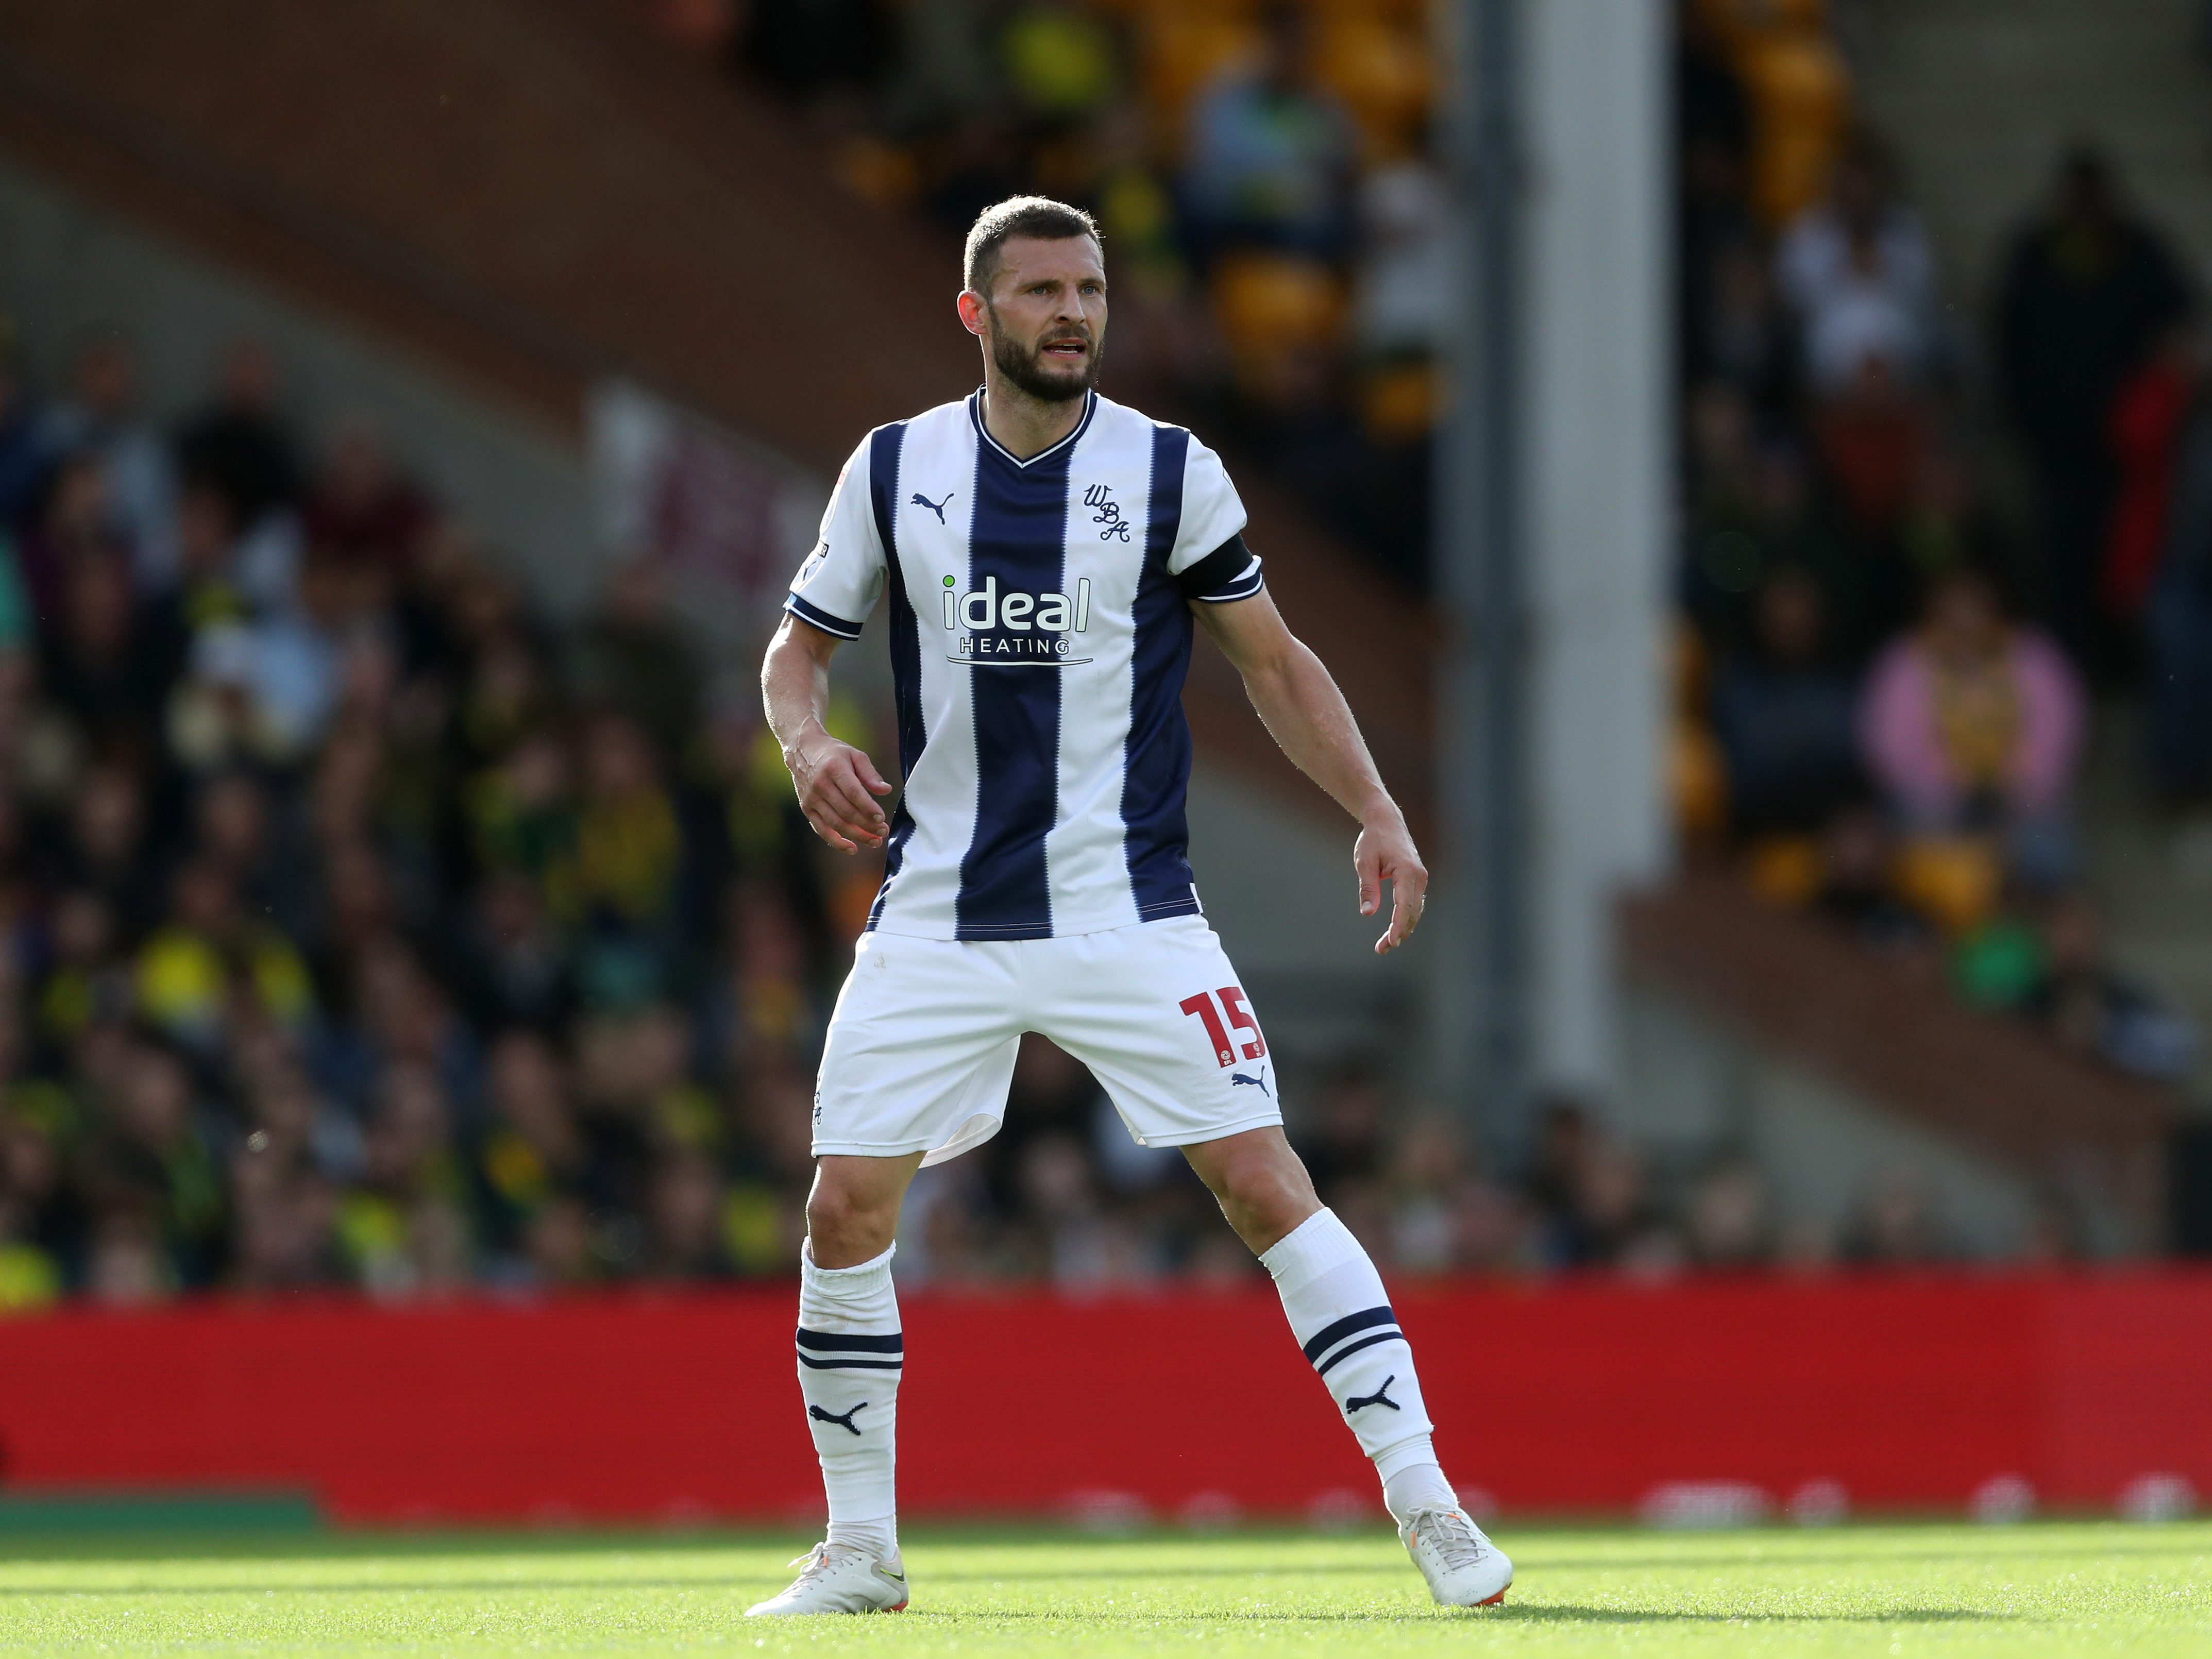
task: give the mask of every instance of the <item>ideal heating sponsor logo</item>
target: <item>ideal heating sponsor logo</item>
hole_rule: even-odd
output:
[[[1091,584],[1088,578],[1079,579],[1073,595],[1000,590],[995,576],[987,576],[981,588],[957,593],[953,575],[943,577],[943,618],[945,629],[957,635],[947,660],[976,665],[1032,665],[1053,667],[1085,664],[1092,659],[1073,654],[1083,643],[1076,636],[1088,633]]]

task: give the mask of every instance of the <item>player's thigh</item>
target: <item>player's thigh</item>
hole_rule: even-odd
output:
[[[1069,940],[1038,997],[1037,1029],[1090,1067],[1110,1096],[1133,1135],[1147,1146],[1186,1146],[1281,1121],[1274,1073],[1257,1016],[1218,939],[1201,917],[1176,918]]]
[[[863,935],[827,1033],[812,1113],[815,1154],[880,1158],[927,1152],[943,1145],[978,1108],[977,1101],[1011,1070],[1009,1047],[1021,1030],[1015,970],[1004,947],[871,933]]]

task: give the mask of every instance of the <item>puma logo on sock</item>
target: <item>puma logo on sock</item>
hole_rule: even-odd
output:
[[[1395,1373],[1386,1376],[1383,1382],[1374,1394],[1367,1396],[1353,1396],[1346,1402],[1345,1409],[1347,1418],[1367,1407],[1380,1404],[1394,1411],[1400,1411],[1402,1407],[1388,1397],[1387,1390],[1395,1381]]]
[[[859,1410],[866,1408],[869,1402],[862,1401],[842,1415],[830,1413],[818,1405],[809,1405],[809,1416],[815,1419],[843,1426],[857,1437],[863,1433],[852,1420]]]

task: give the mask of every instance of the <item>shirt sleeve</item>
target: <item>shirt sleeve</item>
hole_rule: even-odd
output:
[[[1168,559],[1168,568],[1188,598],[1220,603],[1252,597],[1264,586],[1260,560],[1249,550],[1242,536],[1247,520],[1246,511],[1218,455],[1193,437],[1186,458],[1182,512],[1176,540]]]
[[[821,524],[817,542],[795,576],[783,609],[816,628],[844,640],[856,639],[883,590],[886,564],[872,514],[870,464],[872,441],[865,440],[842,471]]]

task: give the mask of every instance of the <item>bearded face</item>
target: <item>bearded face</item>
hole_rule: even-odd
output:
[[[1025,339],[997,304],[986,301],[986,308],[991,319],[991,350],[994,366],[1011,384],[1042,402],[1059,404],[1080,398],[1097,384],[1103,352],[1088,322],[1057,319]]]

